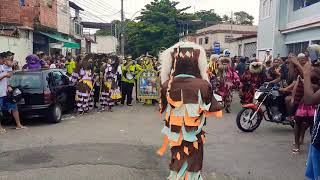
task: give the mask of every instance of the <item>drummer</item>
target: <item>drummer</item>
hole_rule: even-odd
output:
[[[132,56],[128,56],[126,62],[121,66],[122,72],[121,83],[122,89],[121,87],[122,93],[122,98],[121,103],[123,106],[126,100],[128,101],[126,102],[128,106],[132,106],[132,95],[133,89],[135,82],[135,76],[141,71],[141,67],[140,66],[136,66],[132,59]]]

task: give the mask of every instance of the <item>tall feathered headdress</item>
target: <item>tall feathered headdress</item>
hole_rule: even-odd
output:
[[[208,64],[207,65],[206,53],[204,49],[200,46],[194,43],[190,42],[180,42],[166,50],[161,53],[159,59],[161,63],[161,72],[160,74],[162,83],[166,82],[170,77],[172,75],[186,74],[195,76],[196,77],[201,78],[208,81],[208,76],[206,72]]]

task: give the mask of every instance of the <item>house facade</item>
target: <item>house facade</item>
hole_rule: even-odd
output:
[[[195,34],[187,36],[187,39],[194,41],[198,44],[200,45],[206,50],[207,54],[211,54],[212,53],[213,45],[218,43],[222,52],[225,48],[230,50],[232,55],[238,55],[239,49],[239,44],[233,40],[240,37],[251,35],[257,33],[257,26],[244,25],[224,24],[218,24],[203,29],[197,30]]]
[[[290,53],[294,53],[297,54],[305,51],[310,44],[320,44],[320,0],[260,0],[260,16],[258,34],[258,45],[257,50],[259,59],[263,59],[267,49],[271,49],[274,56],[280,55],[281,56],[286,56]]]
[[[15,58],[23,64],[27,55],[40,51],[50,54],[60,53],[65,55],[67,51],[72,51],[76,53],[81,53],[81,46],[83,37],[82,34],[81,18],[79,16],[79,10],[84,10],[68,0],[0,0],[0,28],[1,26],[0,35],[0,51],[7,51],[9,50],[15,53]],[[70,4],[74,7],[77,13],[75,17],[71,18],[70,9]]]

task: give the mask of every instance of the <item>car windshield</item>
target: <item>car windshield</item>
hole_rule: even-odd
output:
[[[42,86],[42,82],[40,74],[14,74],[9,80],[9,84],[14,87],[19,87],[23,89],[40,89]]]

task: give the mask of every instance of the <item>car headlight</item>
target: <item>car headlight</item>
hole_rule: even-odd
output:
[[[257,91],[256,93],[255,91],[254,99],[256,100],[260,99],[258,98],[264,93],[262,92]]]

